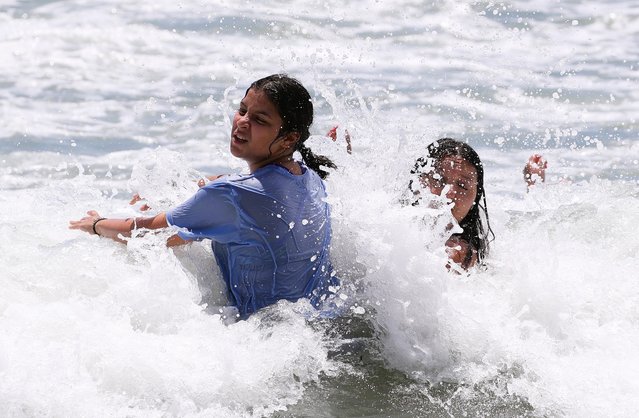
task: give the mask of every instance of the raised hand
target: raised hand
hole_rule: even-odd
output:
[[[543,182],[545,182],[545,171],[548,165],[546,160],[539,154],[533,154],[529,159],[524,168],[523,172],[525,181],[528,187],[533,186],[539,178]]]
[[[330,138],[334,141],[338,140],[337,139],[337,132],[338,126],[334,126],[327,132],[326,136]],[[348,130],[345,130],[345,138],[347,145],[347,153],[352,154],[351,138],[349,133]]]
[[[144,198],[137,194],[138,193],[134,194],[130,202],[129,203],[130,205],[134,205],[136,203],[144,200]],[[147,211],[151,209],[152,208],[145,203],[141,205],[139,209],[141,211]]]

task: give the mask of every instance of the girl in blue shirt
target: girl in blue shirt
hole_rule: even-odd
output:
[[[70,222],[70,227],[123,242],[120,236],[129,237],[132,230],[139,228],[154,229],[165,228],[172,225],[183,229],[169,240],[168,245],[178,245],[193,240],[209,239],[229,292],[230,299],[244,317],[281,299],[293,301],[307,297],[316,308],[338,283],[331,266],[329,256],[331,233],[330,214],[322,179],[328,175],[321,167],[336,168],[328,158],[316,155],[305,145],[313,118],[313,108],[309,92],[295,79],[281,73],[255,81],[248,89],[233,119],[230,144],[231,154],[247,162],[250,174],[223,176],[205,185],[183,204],[157,216],[132,219],[105,219],[93,210],[80,220]],[[303,163],[292,159],[295,151],[300,151]]]

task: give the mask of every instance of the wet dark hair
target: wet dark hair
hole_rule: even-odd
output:
[[[298,80],[285,74],[274,74],[253,82],[247,90],[246,94],[252,89],[263,92],[276,108],[283,122],[278,138],[289,133],[296,132],[300,135],[295,149],[300,152],[305,164],[323,179],[330,174],[321,167],[337,168],[330,159],[322,155],[316,155],[304,144],[310,135],[310,127],[313,121],[313,106],[310,95],[306,89]]]
[[[467,144],[451,138],[441,138],[427,146],[427,157],[419,157],[410,173],[418,175],[424,173],[424,168],[435,166],[446,157],[460,157],[472,164],[477,173],[477,192],[473,205],[468,214],[458,223],[464,232],[455,235],[469,243],[471,247],[476,251],[480,262],[489,254],[489,243],[493,241],[495,237],[490,226],[486,202],[484,184],[484,173],[483,164],[475,150]],[[467,268],[472,258],[472,251],[468,251],[461,266]],[[413,179],[409,184],[409,189],[412,190]],[[482,211],[485,219],[485,226],[480,211]],[[419,199],[414,201],[413,205],[419,204]]]

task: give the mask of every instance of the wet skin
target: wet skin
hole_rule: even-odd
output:
[[[421,175],[420,180],[422,186],[427,187],[434,194],[442,196],[442,192],[453,204],[451,212],[456,221],[460,223],[473,207],[477,192],[477,185],[478,181],[476,169],[471,163],[458,156],[444,157],[444,158],[435,164],[435,170]],[[472,267],[478,261],[476,252],[465,240],[457,236],[451,236],[446,243],[447,251],[450,261],[465,269]],[[469,251],[472,253],[470,260],[466,263],[466,257]],[[446,265],[451,270],[451,264]]]
[[[277,163],[285,166],[291,164],[293,169],[299,169],[298,165],[291,160],[292,148],[299,137],[297,133],[280,134],[283,121],[275,106],[262,91],[250,89],[241,102],[239,108],[234,116],[231,134],[230,150],[233,155],[246,161],[251,172],[270,163]]]
[[[435,170],[421,175],[420,180],[423,186],[429,188],[432,194],[441,195],[445,191],[445,195],[453,204],[451,211],[454,218],[459,222],[467,215],[473,206],[477,193],[477,171],[471,163],[458,156],[445,157],[435,164]]]

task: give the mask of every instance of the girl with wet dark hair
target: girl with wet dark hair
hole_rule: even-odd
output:
[[[335,164],[325,156],[315,154],[305,145],[305,141],[310,137],[310,127],[313,121],[313,107],[310,95],[306,89],[295,79],[281,74],[275,74],[256,81],[247,89],[247,94],[251,89],[263,92],[276,107],[283,120],[279,135],[283,135],[294,132],[299,136],[294,149],[299,151],[305,164],[314,171],[324,180],[329,174],[322,167],[336,169]]]
[[[426,188],[436,195],[445,195],[453,205],[451,211],[453,216],[464,232],[453,234],[447,241],[448,252],[451,260],[463,268],[467,269],[483,261],[489,253],[489,244],[495,237],[490,227],[485,195],[483,164],[474,149],[467,144],[450,138],[444,138],[431,143],[427,148],[427,155],[417,159],[410,174],[416,175],[420,185],[414,184],[415,180],[410,181],[409,188],[414,194],[411,205],[420,205],[419,186]]]
[[[170,226],[180,227],[182,231],[168,240],[168,245],[178,245],[194,240],[210,239],[215,257],[227,286],[230,301],[236,306],[241,317],[245,317],[264,307],[283,299],[293,301],[306,297],[317,308],[338,284],[330,262],[331,222],[323,179],[328,173],[322,168],[335,168],[334,164],[326,157],[316,155],[305,145],[313,119],[313,107],[308,91],[295,79],[283,74],[275,74],[256,81],[247,90],[233,119],[230,144],[230,153],[248,164],[249,174],[221,176],[202,186],[193,197],[180,205],[156,216],[133,219],[107,219],[90,210],[85,218],[69,223],[71,228],[123,242],[123,237],[129,237],[135,228],[158,229]],[[304,162],[293,160],[295,150],[300,152]]]

